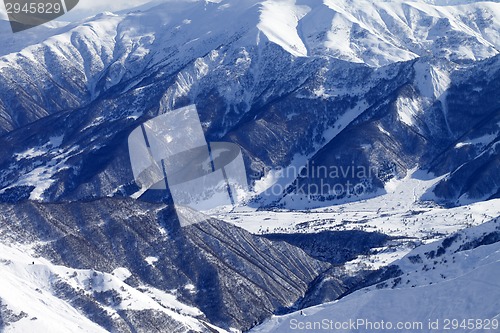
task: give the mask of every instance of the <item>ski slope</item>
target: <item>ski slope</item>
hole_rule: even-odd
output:
[[[500,242],[480,246],[466,251],[459,246],[480,239],[481,235],[497,232],[500,228],[498,220],[478,227],[466,230],[447,242],[438,242],[417,248],[402,260],[394,263],[399,266],[402,271],[401,275],[377,286],[360,290],[337,301],[310,308],[283,316],[275,316],[263,324],[251,330],[252,333],[263,332],[289,332],[294,328],[309,328],[306,332],[324,332],[326,328],[340,332],[372,332],[380,330],[386,332],[394,331],[401,332],[446,332],[447,319],[449,329],[456,324],[451,321],[458,320],[454,332],[498,332],[500,315]],[[440,248],[444,249],[439,256],[430,255],[431,251],[437,252]],[[489,321],[490,329],[479,328]],[[355,321],[355,325],[351,326],[349,321]],[[341,328],[342,323],[349,323]],[[467,319],[473,319],[469,324]]]
[[[96,305],[109,315],[115,318],[120,318],[119,311],[131,311],[152,310],[164,313],[171,318],[178,332],[198,332],[205,331],[205,323],[196,318],[204,316],[199,309],[186,305],[178,301],[174,294],[170,294],[149,286],[142,286],[135,288],[124,282],[131,274],[126,269],[118,268],[111,274],[99,272],[92,270],[79,270],[55,265],[43,258],[29,256],[30,248],[19,245],[8,246],[0,243],[0,310],[5,325],[2,332],[85,332],[94,333],[108,331],[91,320],[82,312],[78,302],[72,303],[74,299],[86,296],[92,298],[101,293],[114,293],[117,300],[112,306],[104,304]],[[66,298],[60,288],[69,288],[75,295],[71,298]]]
[[[410,170],[405,178],[398,180],[394,179],[388,182],[385,189],[387,193],[370,199],[327,207],[311,209],[298,203],[296,209],[257,210],[249,207],[239,207],[230,213],[215,214],[215,217],[236,225],[256,234],[285,233],[315,233],[323,231],[335,231],[358,230],[369,232],[379,232],[395,238],[389,247],[374,250],[372,255],[359,257],[348,264],[347,267],[367,266],[373,269],[377,269],[403,257],[417,245],[433,242],[461,230],[482,224],[500,216],[500,198],[452,208],[440,207],[430,200],[430,189],[441,179],[417,170]],[[315,201],[304,205],[316,205]],[[292,202],[288,207],[294,207]]]

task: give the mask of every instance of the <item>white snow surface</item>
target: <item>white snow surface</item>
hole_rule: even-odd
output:
[[[81,73],[92,99],[97,97],[102,91],[159,65],[169,68],[181,68],[185,62],[194,61],[193,71],[180,71],[173,85],[165,93],[167,106],[172,107],[176,101],[192,94],[198,81],[234,54],[239,54],[236,63],[244,72],[256,60],[250,55],[253,48],[259,51],[268,44],[275,44],[294,57],[331,57],[376,67],[425,56],[432,56],[455,60],[478,60],[497,55],[500,48],[500,3],[496,1],[445,1],[305,0],[232,0],[210,1],[193,0],[189,1],[160,1],[132,11],[107,12],[64,26],[55,24],[11,36],[5,21],[0,36],[0,44],[7,45],[0,52],[0,76],[5,69],[22,69],[21,65],[49,69],[53,78],[58,76],[57,70],[70,67]],[[438,66],[422,68],[417,65],[417,85],[422,88],[423,98],[444,100],[450,80],[448,72]],[[45,191],[54,185],[52,175],[65,167],[63,162],[34,169],[12,186],[34,186],[30,199],[43,201]],[[398,114],[402,122],[412,127],[426,102],[400,98],[398,102]],[[326,143],[369,106],[362,100],[355,107],[340,118],[336,125],[342,127],[328,129],[324,134]],[[229,84],[218,92],[234,104],[251,105],[254,97],[249,93],[237,98]],[[16,156],[27,159],[45,154],[48,147],[35,147]],[[336,91],[320,86],[315,92],[315,98],[325,98],[350,91]],[[127,116],[137,119],[143,112],[138,98],[137,111]],[[305,157],[298,155],[295,161],[299,167]],[[225,44],[229,49],[223,53],[220,49]],[[260,187],[265,188],[270,182],[262,182]],[[142,87],[135,92],[140,97]],[[60,159],[69,157],[65,152]],[[130,87],[138,82],[131,80]],[[45,61],[55,58],[50,64]]]
[[[261,13],[261,19],[257,27],[267,36],[270,41],[280,45],[284,49],[293,55],[298,56],[307,56],[307,49],[299,35],[297,29],[298,22],[311,10],[306,6],[298,6],[295,0],[277,1],[268,0],[263,2]]]
[[[90,296],[95,292],[113,290],[120,295],[121,302],[114,306],[105,308],[109,315],[118,316],[117,310],[138,310],[151,309],[165,313],[174,320],[180,323],[188,330],[196,332],[202,330],[205,326],[197,317],[203,315],[200,310],[182,303],[177,300],[175,295],[149,286],[134,288],[124,282],[131,272],[124,268],[118,268],[111,274],[90,270],[80,270],[54,265],[44,258],[30,256],[31,249],[23,245],[13,244],[9,246],[0,243],[0,299],[4,307],[3,311],[9,311],[20,319],[10,323],[4,328],[3,332],[106,332],[106,330],[90,320],[67,300],[59,297],[54,289],[55,283],[65,283],[74,288],[76,292],[82,292]]]
[[[82,42],[90,46],[93,63],[81,69],[89,74],[89,81],[99,76],[99,72],[111,66],[116,70],[116,81],[124,75],[126,65],[150,54],[155,54],[150,65],[169,59],[182,58],[188,54],[199,57],[215,49],[223,42],[239,39],[235,46],[248,46],[264,44],[268,41],[278,45],[295,57],[314,56],[328,56],[354,62],[361,62],[371,66],[382,66],[393,62],[409,60],[421,56],[433,55],[454,60],[461,59],[478,60],[497,55],[500,48],[500,3],[496,1],[448,1],[400,0],[386,1],[364,0],[228,0],[214,1],[195,0],[191,1],[158,1],[131,11],[123,10],[115,15],[108,12],[61,27],[61,23],[56,23],[18,34],[13,38],[6,21],[2,21],[3,30],[0,30],[0,43],[7,45],[0,55],[13,54],[3,60],[9,62],[15,60],[16,52],[37,54],[42,50],[28,46],[42,43],[55,53],[59,51],[64,56],[89,56],[76,51],[69,38],[82,37]],[[165,45],[177,45],[177,51],[173,54]]]
[[[431,244],[416,249],[403,259],[395,264],[399,264],[403,272],[399,280],[391,279],[387,286],[371,287],[360,290],[337,301],[309,308],[283,316],[274,316],[263,324],[254,328],[251,332],[271,332],[275,333],[290,332],[292,327],[300,325],[312,325],[326,321],[343,322],[362,320],[373,323],[380,323],[382,320],[395,326],[399,323],[422,324],[422,329],[415,325],[411,328],[394,330],[400,332],[424,332],[443,331],[444,319],[458,319],[459,323],[470,318],[479,319],[500,319],[500,248],[500,243],[480,246],[475,249],[454,253],[460,243],[451,245],[451,250],[438,258],[426,259],[425,252],[438,249],[439,243]],[[467,230],[461,233],[461,240],[470,240],[482,233],[498,229],[499,225],[498,221]],[[335,332],[372,332],[377,331],[367,326],[361,326],[353,328],[335,330]],[[431,331],[428,326],[429,320],[433,322],[439,319],[440,327]],[[476,330],[458,327],[457,332],[476,332]],[[303,331],[312,332],[325,332],[320,328],[314,328]],[[416,262],[409,259],[418,255],[424,262]]]
[[[19,250],[0,244],[0,298],[4,306],[16,315],[23,315],[22,319],[5,327],[4,332],[97,332],[105,332],[107,331],[91,321],[66,302],[53,295],[50,290],[51,281],[57,279],[57,274],[62,274],[62,269],[51,265],[45,261],[33,258]]]
[[[377,269],[403,257],[417,245],[433,242],[461,230],[482,224],[500,216],[500,199],[489,200],[452,208],[437,206],[431,199],[430,190],[443,177],[436,177],[415,169],[408,172],[404,179],[394,179],[388,182],[385,189],[387,193],[370,199],[313,209],[315,202],[305,202],[301,208],[299,202],[294,202],[296,209],[257,210],[250,207],[240,207],[229,213],[216,214],[215,217],[236,225],[256,234],[283,233],[316,233],[324,231],[340,231],[357,230],[369,232],[379,232],[396,238],[389,247],[374,250],[372,254],[360,256],[347,264],[345,268],[355,273],[361,269]]]

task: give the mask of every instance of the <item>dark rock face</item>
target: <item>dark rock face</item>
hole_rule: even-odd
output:
[[[73,268],[88,269],[109,273],[119,267],[126,267],[132,274],[127,283],[132,286],[148,285],[163,290],[179,289],[180,300],[199,308],[211,323],[224,327],[248,328],[267,317],[278,309],[287,307],[305,294],[309,283],[330,266],[312,258],[301,250],[283,242],[272,242],[220,221],[214,220],[181,228],[173,211],[164,206],[119,199],[106,199],[97,201],[66,204],[38,204],[30,202],[2,206],[0,221],[0,237],[6,241],[31,243],[37,241],[44,242],[36,250],[38,254],[58,264]],[[119,325],[103,315],[95,312],[100,307],[79,296],[86,309],[107,325]],[[58,289],[63,297],[71,299],[72,292],[62,284]],[[151,256],[158,258],[154,266],[148,264],[144,259]],[[195,293],[182,287],[189,284],[193,284]],[[145,325],[145,320],[137,320],[137,326]],[[128,315],[124,315],[122,320],[131,320]]]
[[[356,258],[358,255],[367,254],[370,249],[377,247],[382,247],[390,238],[386,235],[373,232],[367,232],[355,230],[348,231],[326,231],[318,233],[296,234],[267,234],[262,236],[273,241],[284,241],[303,250],[309,255],[319,260],[325,261],[335,265],[339,265]]]
[[[298,300],[290,307],[281,311],[283,313],[289,311],[293,311],[336,300],[364,281],[364,277],[370,273],[361,270],[355,275],[349,274],[341,267],[347,262],[355,258],[359,255],[368,254],[372,248],[385,246],[390,239],[389,236],[377,233],[352,230],[350,231],[338,231],[336,232],[326,231],[318,233],[304,234],[267,234],[262,236],[266,238],[275,241],[284,241],[303,250],[312,257],[319,260],[331,263],[333,266],[326,270],[319,275],[311,282],[305,295]]]
[[[497,193],[499,181],[495,169],[499,167],[498,154],[498,145],[500,106],[498,98],[493,97],[498,87],[500,73],[498,66],[500,58],[496,57],[463,70],[459,70],[451,75],[451,85],[443,97],[426,106],[415,82],[415,76],[422,75],[415,69],[426,60],[419,60],[413,65],[402,66],[400,77],[389,82],[393,88],[383,91],[380,85],[373,89],[372,94],[380,98],[376,103],[351,123],[348,127],[316,153],[310,160],[308,165],[309,169],[322,170],[345,170],[345,176],[329,177],[323,174],[312,178],[310,170],[304,177],[300,176],[289,191],[293,193],[298,189],[307,189],[310,183],[332,189],[336,183],[346,188],[348,180],[352,184],[362,184],[365,191],[370,192],[382,188],[383,182],[393,177],[404,175],[408,169],[418,166],[439,175],[451,172],[450,176],[438,184],[434,192],[438,200],[445,202],[461,203],[459,198],[468,198],[472,201],[486,199]],[[420,104],[418,114],[413,116],[411,125],[402,121],[402,113],[411,111],[411,103]],[[331,199],[337,196],[327,195],[317,196],[321,199]],[[350,196],[356,197],[356,191],[351,191]],[[345,193],[341,193],[338,198],[346,198]],[[358,169],[362,170],[357,178]],[[400,101],[407,101],[403,106]]]
[[[492,46],[487,46],[466,31],[451,31],[447,18],[435,23],[423,10],[415,13],[424,28],[444,29],[454,37],[437,37],[431,50],[424,49],[422,44],[406,45],[407,50],[422,56],[415,60],[392,63],[386,59],[380,62],[369,48],[358,54],[370,64],[380,63],[379,67],[345,61],[343,56],[333,57],[322,45],[335,11],[316,1],[306,3],[313,9],[301,24],[310,52],[309,57],[297,57],[267,39],[255,44],[261,32],[257,27],[263,4],[258,1],[245,1],[229,7],[228,14],[213,3],[170,4],[142,13],[130,13],[121,17],[100,15],[78,28],[71,26],[56,31],[68,37],[66,42],[47,42],[3,59],[0,80],[0,202],[15,202],[29,198],[52,202],[130,195],[136,191],[127,156],[126,138],[134,127],[159,113],[196,103],[208,141],[233,141],[242,147],[250,174],[260,175],[265,169],[288,166],[300,157],[317,167],[338,168],[347,172],[336,177],[317,177],[302,174],[270,202],[275,205],[293,202],[293,194],[310,196],[314,200],[355,200],[380,193],[387,179],[404,175],[416,166],[439,175],[451,173],[434,191],[438,199],[453,204],[496,196],[499,189],[495,170],[498,166],[497,152],[499,101],[496,97],[499,86],[499,56]],[[196,29],[178,33],[186,14],[201,13],[198,24],[214,31],[212,35],[201,37]],[[468,13],[474,18],[471,29],[485,29],[493,23],[489,14],[480,10]],[[471,48],[471,54],[491,54],[491,58],[481,61],[464,61],[459,49],[463,44]],[[352,191],[327,191],[322,186],[346,186],[348,182],[362,187]],[[402,46],[408,42],[395,20],[387,29],[396,29],[390,39],[400,37]],[[352,42],[364,45],[364,38],[373,32],[359,28]],[[217,29],[217,19],[226,20],[234,29]],[[96,38],[94,27],[100,27],[106,21],[103,38]],[[354,166],[365,172],[353,174],[349,172]],[[320,186],[320,191],[309,190],[308,185]],[[130,28],[138,25],[142,27],[133,33]],[[490,140],[484,140],[486,135],[495,136]]]
[[[497,143],[498,137],[495,142],[490,145],[479,155],[473,159],[464,163],[461,167],[456,169],[436,186],[434,193],[441,198],[455,199],[455,203],[459,204],[477,200],[498,198],[498,191],[500,184],[500,179],[498,173],[498,169],[500,165],[500,147]]]
[[[12,323],[14,323],[28,316],[25,312],[15,313],[9,309],[3,304],[2,305],[2,300],[0,297],[0,328],[4,328],[8,326]]]
[[[437,185],[434,192],[439,198],[446,199],[457,204],[465,203],[469,201],[489,199],[498,195],[500,181],[497,170],[500,164],[498,149],[500,114],[500,102],[495,93],[499,90],[500,65],[499,58],[496,57],[480,63],[470,69],[458,71],[452,77],[454,82],[450,87],[446,96],[449,118],[449,124],[453,134],[453,140],[438,154],[430,160],[427,167],[436,174],[442,174],[450,172],[450,174]]]
[[[332,59],[314,58],[294,60],[283,50],[271,44],[263,51],[266,56],[278,57],[275,62],[267,60],[260,64],[270,74],[265,79],[252,77],[252,68],[244,70],[237,87],[240,95],[251,89],[253,98],[247,105],[220,95],[220,69],[235,74],[239,69],[227,64],[201,78],[192,95],[167,107],[173,108],[196,102],[208,140],[233,141],[242,147],[251,180],[259,177],[265,169],[289,166],[295,156],[309,156],[308,168],[317,170],[316,174],[300,173],[297,179],[272,201],[278,206],[295,195],[310,195],[313,200],[349,199],[354,200],[379,193],[388,179],[405,175],[408,170],[417,166],[438,175],[452,173],[436,187],[435,193],[440,200],[452,203],[460,203],[459,197],[477,200],[490,197],[499,191],[495,170],[499,164],[497,151],[499,106],[495,96],[500,74],[498,67],[499,57],[469,65],[464,69],[450,72],[450,86],[444,95],[437,99],[424,97],[421,92],[426,86],[418,81],[418,77],[427,75],[422,66],[427,65],[427,59],[390,65],[377,69]],[[20,129],[11,131],[0,137],[2,147],[0,180],[3,188],[0,198],[3,202],[14,202],[29,198],[36,185],[29,176],[48,169],[49,175],[41,180],[51,183],[37,197],[47,202],[99,198],[105,196],[127,196],[137,191],[130,168],[126,138],[133,128],[158,113],[160,102],[166,105],[173,73],[151,74],[140,74],[153,80],[146,88],[132,88],[126,83],[115,91],[105,92],[88,106],[47,116]],[[321,86],[340,93],[321,98],[314,94]],[[330,191],[338,185],[347,190],[348,183],[362,186],[362,191]],[[446,68],[450,63],[437,62],[435,68]],[[264,57],[255,50],[249,56]],[[37,152],[30,156],[25,153],[31,149]],[[320,191],[309,190],[315,184]]]

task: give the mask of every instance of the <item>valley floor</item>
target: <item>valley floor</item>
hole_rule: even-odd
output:
[[[315,233],[325,231],[341,231],[358,230],[368,232],[377,232],[391,236],[394,240],[387,247],[374,250],[372,255],[359,257],[351,262],[352,266],[360,265],[374,269],[381,267],[401,258],[418,245],[430,243],[443,238],[465,228],[479,225],[500,216],[500,199],[489,200],[458,207],[448,208],[436,205],[429,196],[430,190],[441,178],[431,178],[426,174],[413,170],[404,179],[391,181],[385,186],[386,194],[366,200],[313,209],[287,210],[283,209],[269,210],[258,210],[247,207],[240,207],[229,213],[216,214],[215,217],[243,228],[254,234],[297,233]]]

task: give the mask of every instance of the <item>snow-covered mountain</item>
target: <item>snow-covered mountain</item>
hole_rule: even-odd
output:
[[[16,64],[37,68],[38,75],[16,80],[19,86],[26,88],[37,77],[43,82],[53,77],[59,85],[55,91],[65,90],[75,96],[66,81],[79,79],[83,84],[82,96],[94,97],[110,87],[133,78],[160,66],[174,75],[183,67],[200,58],[197,64],[210,72],[206,55],[219,49],[220,57],[211,60],[215,66],[224,58],[240,59],[238,67],[244,72],[250,61],[261,63],[255,51],[265,49],[269,42],[275,43],[290,55],[301,57],[328,57],[376,66],[428,56],[432,56],[460,62],[487,58],[498,54],[498,4],[494,2],[478,2],[460,6],[435,6],[419,2],[341,1],[265,1],[248,0],[236,2],[185,1],[169,2],[145,11],[118,15],[107,13],[101,14],[77,26],[70,25],[61,30],[55,29],[53,36],[40,43],[11,54],[2,59],[5,77],[9,70],[19,69]],[[27,119],[18,121],[5,117],[4,131],[26,123]],[[177,99],[190,90],[189,78],[186,86],[177,88]],[[62,109],[46,104],[46,112],[51,113]],[[128,89],[137,86],[137,78],[129,83]],[[64,72],[54,72],[54,68],[66,68]],[[197,81],[206,74],[201,70]],[[238,100],[249,105],[252,100]],[[245,61],[245,53],[252,55]],[[50,70],[50,74],[43,72],[43,68]]]
[[[222,221],[214,220],[181,228],[174,210],[164,205],[142,203],[134,200],[106,199],[93,202],[79,202],[64,204],[41,204],[30,202],[3,206],[0,215],[0,240],[2,244],[0,298],[2,302],[0,314],[5,328],[23,332],[23,328],[49,324],[57,318],[45,316],[54,310],[64,321],[53,329],[64,331],[65,320],[90,325],[89,319],[106,331],[131,332],[171,332],[211,331],[202,323],[207,322],[223,328],[247,329],[266,318],[280,308],[288,307],[306,292],[310,282],[330,265],[307,256],[303,251],[284,242],[275,242],[256,236]],[[26,299],[35,295],[36,302],[29,308],[24,306]]]
[[[8,201],[30,197],[48,201],[130,194],[121,186],[132,181],[130,170],[125,170],[123,138],[134,125],[158,113],[191,103],[197,104],[208,138],[234,141],[245,148],[248,166],[257,173],[274,167],[301,166],[308,160],[329,165],[348,162],[377,169],[376,175],[357,180],[367,185],[369,193],[377,193],[388,178],[402,175],[415,166],[432,169],[436,174],[453,173],[435,192],[439,197],[457,203],[487,198],[497,194],[499,181],[494,171],[498,126],[488,120],[498,116],[498,59],[499,3],[479,2],[454,6],[440,6],[414,1],[404,2],[248,1],[195,2],[168,2],[147,10],[120,14],[103,13],[75,26],[66,26],[44,41],[0,58],[1,87],[0,122],[4,152],[0,158],[2,197]],[[347,140],[352,149],[337,151],[349,137],[357,137],[356,141]],[[463,158],[444,162],[437,159],[458,154]],[[264,200],[275,204],[282,200],[278,197]],[[468,139],[481,144],[467,145]],[[87,160],[100,160],[88,166]],[[26,135],[42,132],[47,135]],[[295,186],[302,187],[298,178]]]
[[[358,315],[371,315],[370,306],[411,299],[404,304],[420,308],[419,319],[427,314],[421,295],[446,295],[474,279],[497,287],[486,275],[498,273],[497,243],[485,246],[479,231],[492,233],[498,222],[461,232],[439,259],[423,257],[445,243],[428,244],[463,229],[494,219],[500,214],[499,140],[500,134],[500,5],[499,1],[397,0],[386,1],[352,0],[171,0],[116,13],[106,12],[78,22],[42,26],[11,36],[0,21],[0,178],[0,330],[22,331],[42,327],[63,331],[68,327],[83,331],[186,331],[247,330],[270,317],[349,295],[338,302],[304,310],[307,319],[334,311],[350,313],[357,304],[363,305]],[[135,201],[138,191],[130,165],[127,137],[134,128],[158,114],[195,103],[208,141],[232,141],[242,148],[252,188],[246,205],[202,224],[181,228],[164,192],[148,191]],[[362,193],[313,193],[314,185],[345,185],[349,182],[364,185]],[[275,317],[257,330],[284,330],[288,319],[305,319],[295,313],[287,317]],[[311,169],[341,170],[333,177],[310,174]],[[485,304],[475,307],[480,315],[495,316]],[[432,264],[446,279],[422,268]],[[477,245],[458,249],[458,240]],[[466,293],[476,306],[475,289]],[[380,285],[354,292],[369,282]],[[353,166],[370,172],[351,173]],[[30,308],[24,306],[26,299],[34,299]],[[418,254],[422,261],[407,262]],[[464,313],[461,302],[454,310]],[[395,260],[392,271],[384,271]]]
[[[378,273],[379,281],[375,286],[356,291],[338,301],[317,306],[283,316],[274,317],[262,325],[255,328],[250,332],[288,332],[292,329],[309,327],[308,332],[321,332],[326,329],[338,327],[340,332],[373,332],[373,327],[382,327],[386,330],[395,330],[405,332],[424,331],[428,332],[445,330],[452,327],[458,332],[498,331],[500,316],[499,281],[497,277],[500,269],[500,232],[499,219],[487,223],[456,234],[441,241],[417,248],[405,257]],[[477,319],[481,324],[476,325],[476,321],[468,323],[469,318]],[[431,322],[435,324],[437,320],[438,326],[428,326]],[[458,292],[459,296],[449,299]],[[350,325],[350,320],[354,322],[354,326]],[[364,322],[357,322],[360,318]],[[334,326],[349,323],[343,326]]]
[[[206,323],[194,318],[203,315],[198,308],[187,306],[176,300],[176,296],[153,288],[143,287],[137,290],[124,282],[131,274],[126,268],[118,268],[111,274],[90,270],[77,270],[62,266],[56,266],[44,259],[28,255],[21,249],[1,245],[2,258],[0,302],[0,326],[8,331],[26,332],[30,331],[73,332],[107,332],[111,327],[124,332],[130,330],[133,325],[127,325],[125,319],[140,324],[142,329],[148,329],[152,332],[154,326],[161,325],[169,331],[204,331]],[[147,320],[152,320],[151,327],[147,328]],[[89,314],[88,319],[82,311],[82,307]],[[99,300],[94,303],[93,298]]]

